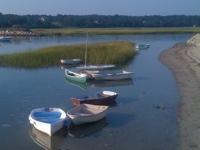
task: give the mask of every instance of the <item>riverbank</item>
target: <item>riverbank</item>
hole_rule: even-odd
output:
[[[180,91],[181,99],[178,109],[178,124],[180,131],[180,150],[200,150],[200,121],[199,117],[200,111],[200,69],[199,64],[200,66],[200,46],[197,44],[200,43],[200,36],[198,35],[194,38],[185,43],[179,43],[161,53],[160,58],[163,64],[167,65],[172,71],[175,75],[177,81],[177,85]]]
[[[33,29],[31,30],[34,34],[42,36],[53,36],[58,35],[56,36],[77,35],[85,35],[87,31],[90,35],[120,35],[139,34],[163,34],[170,33],[174,34],[183,33],[200,33],[200,28],[198,27],[175,27],[177,28],[170,27],[172,28],[66,28],[48,29]]]
[[[4,54],[0,55],[0,66],[9,67],[35,68],[42,67],[48,67],[52,66],[59,65],[60,61],[60,59],[69,59],[78,58],[82,60],[84,60],[85,54],[85,45],[83,44],[80,44],[76,45],[65,45],[53,46],[34,50],[16,53],[10,54]],[[90,64],[106,64],[125,65],[130,61],[131,61],[136,53],[134,44],[130,42],[122,41],[115,41],[113,42],[107,42],[88,44],[87,63]]]

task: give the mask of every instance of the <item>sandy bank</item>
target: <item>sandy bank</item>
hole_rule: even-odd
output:
[[[181,97],[180,104],[178,110],[178,120],[180,132],[180,150],[200,150],[200,44],[199,46],[200,41],[200,37],[199,35],[194,38],[190,39],[187,43],[179,43],[175,45],[171,48],[161,53],[160,57],[161,61],[171,69],[175,76],[180,93]]]

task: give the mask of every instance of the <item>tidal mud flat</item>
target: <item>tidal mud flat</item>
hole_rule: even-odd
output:
[[[178,110],[177,108],[178,114],[178,121],[180,141],[180,150],[200,150],[200,115],[199,117],[200,111],[200,55],[200,34],[197,34],[186,42],[182,43],[175,44],[173,47],[162,52],[160,56],[160,59],[163,64],[167,65],[170,70],[174,73],[177,83],[178,88],[180,92],[180,99]]]

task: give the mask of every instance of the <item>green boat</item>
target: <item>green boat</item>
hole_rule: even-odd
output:
[[[83,73],[76,73],[71,71],[67,69],[65,69],[65,75],[67,79],[72,80],[78,82],[85,83],[87,80],[87,75]]]
[[[87,88],[87,82],[79,82],[72,80],[68,78],[65,78],[66,83],[70,84],[79,88],[85,91]]]

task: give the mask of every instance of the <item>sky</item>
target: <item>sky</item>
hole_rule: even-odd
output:
[[[122,15],[138,16],[149,15],[200,15],[200,0],[0,0],[0,12],[4,14],[17,14],[21,15],[28,14],[39,14],[54,15],[61,14],[82,15],[92,14],[107,15],[113,15],[117,14]]]

